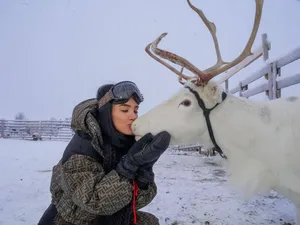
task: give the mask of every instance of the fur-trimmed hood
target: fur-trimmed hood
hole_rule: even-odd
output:
[[[103,139],[101,129],[97,120],[95,117],[95,113],[98,107],[98,104],[97,99],[89,99],[82,102],[75,106],[73,110],[71,123],[71,127],[74,132],[80,130],[88,134],[89,134],[92,139],[92,144],[93,146],[97,151],[100,155],[104,156],[103,151]]]

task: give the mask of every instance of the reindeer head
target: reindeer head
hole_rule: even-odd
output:
[[[133,131],[137,136],[141,136],[148,132],[155,134],[163,130],[168,131],[171,135],[171,144],[183,144],[194,143],[200,140],[209,142],[209,137],[206,122],[203,113],[196,95],[204,102],[205,107],[209,109],[222,102],[222,88],[216,83],[209,80],[224,72],[240,63],[249,56],[252,55],[251,49],[253,44],[259,27],[264,0],[255,0],[256,4],[256,10],[253,28],[249,39],[242,53],[235,59],[230,62],[226,62],[222,59],[216,34],[216,28],[215,24],[209,21],[201,10],[192,5],[190,0],[187,1],[189,5],[200,17],[208,29],[212,36],[216,52],[217,58],[216,64],[209,68],[202,71],[187,60],[180,56],[175,54],[158,48],[158,44],[168,33],[163,33],[154,41],[146,46],[146,52],[154,59],[178,75],[179,81],[184,87],[180,91],[165,102],[154,108],[144,115],[140,117],[133,123],[132,127]],[[156,55],[182,67],[180,71],[175,68],[156,56]],[[184,74],[182,70],[187,69],[195,75],[191,77]],[[150,48],[154,53],[150,52]],[[186,80],[185,84],[182,80]]]
[[[166,130],[171,134],[171,145],[194,143],[199,142],[199,138],[203,136],[208,140],[207,145],[212,146],[207,129],[205,118],[202,116],[204,111],[198,106],[198,101],[195,96],[190,90],[195,90],[203,101],[207,108],[212,108],[218,103],[222,103],[222,88],[217,84],[213,82],[206,83],[208,85],[197,87],[193,81],[189,81],[184,84],[184,88],[180,89],[177,93],[165,102],[157,106],[136,120],[132,125],[132,129],[136,136],[141,136],[149,132],[156,134],[161,131]],[[204,144],[203,141],[201,138],[201,144]]]

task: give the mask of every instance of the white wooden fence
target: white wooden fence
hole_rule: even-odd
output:
[[[70,121],[39,121],[17,120],[0,120],[0,138],[22,139],[25,140],[52,140],[69,141],[74,134],[70,127]]]
[[[300,67],[299,72],[295,72],[295,73],[287,77],[283,77],[280,81],[279,79],[282,75],[281,70],[283,67],[299,59],[300,59],[300,46],[286,55],[274,61],[268,63],[259,70],[246,79],[240,81],[238,86],[230,90],[225,90],[233,94],[238,93],[239,96],[248,98],[255,95],[265,92],[269,99],[270,100],[276,99],[281,97],[281,89],[292,86],[300,83]],[[251,89],[247,86],[256,81],[262,77],[265,77],[265,81],[261,84]]]
[[[238,93],[239,96],[248,98],[255,95],[265,92],[269,99],[272,100],[281,97],[281,89],[300,83],[300,71],[295,73],[292,75],[279,80],[278,78],[282,76],[281,69],[285,66],[299,59],[300,59],[300,46],[291,52],[280,58],[274,61],[266,63],[263,67],[246,79],[240,81],[238,86],[230,90],[228,87],[228,80],[234,75],[263,55],[264,61],[268,59],[268,52],[270,49],[270,44],[267,39],[267,34],[262,34],[262,45],[255,51],[253,55],[247,58],[239,65],[231,70],[226,76],[222,78],[221,83],[225,82],[225,88],[227,92],[234,94]],[[12,120],[0,120],[0,138],[8,138],[30,140],[54,140],[69,141],[74,134],[70,127],[70,121],[34,121]],[[265,77],[264,83],[257,85],[253,89],[248,88],[249,85],[262,77]],[[190,147],[181,147],[177,150],[199,150],[200,146]]]

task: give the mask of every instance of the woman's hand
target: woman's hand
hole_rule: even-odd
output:
[[[167,131],[163,131],[154,136],[154,137],[149,133],[144,136],[135,143],[131,148],[126,155],[124,155],[120,162],[117,166],[116,171],[129,179],[134,179],[137,171],[140,166],[153,162],[158,160],[158,159],[164,152],[168,148],[170,141],[170,135]]]

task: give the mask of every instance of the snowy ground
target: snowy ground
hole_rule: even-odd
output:
[[[227,186],[226,182],[227,178],[226,173],[219,157],[208,158],[195,153],[186,153],[170,150],[163,155],[155,167],[156,177],[159,193],[151,204],[142,210],[154,213],[159,218],[161,225],[199,224],[220,225],[226,225],[275,224],[294,224],[295,211],[293,206],[290,202],[274,193],[264,197],[255,197],[248,201],[244,201]],[[67,142],[38,142],[0,139],[1,160],[0,165],[1,176],[0,183],[0,225],[35,225],[50,201],[49,185],[52,166],[58,162]]]

